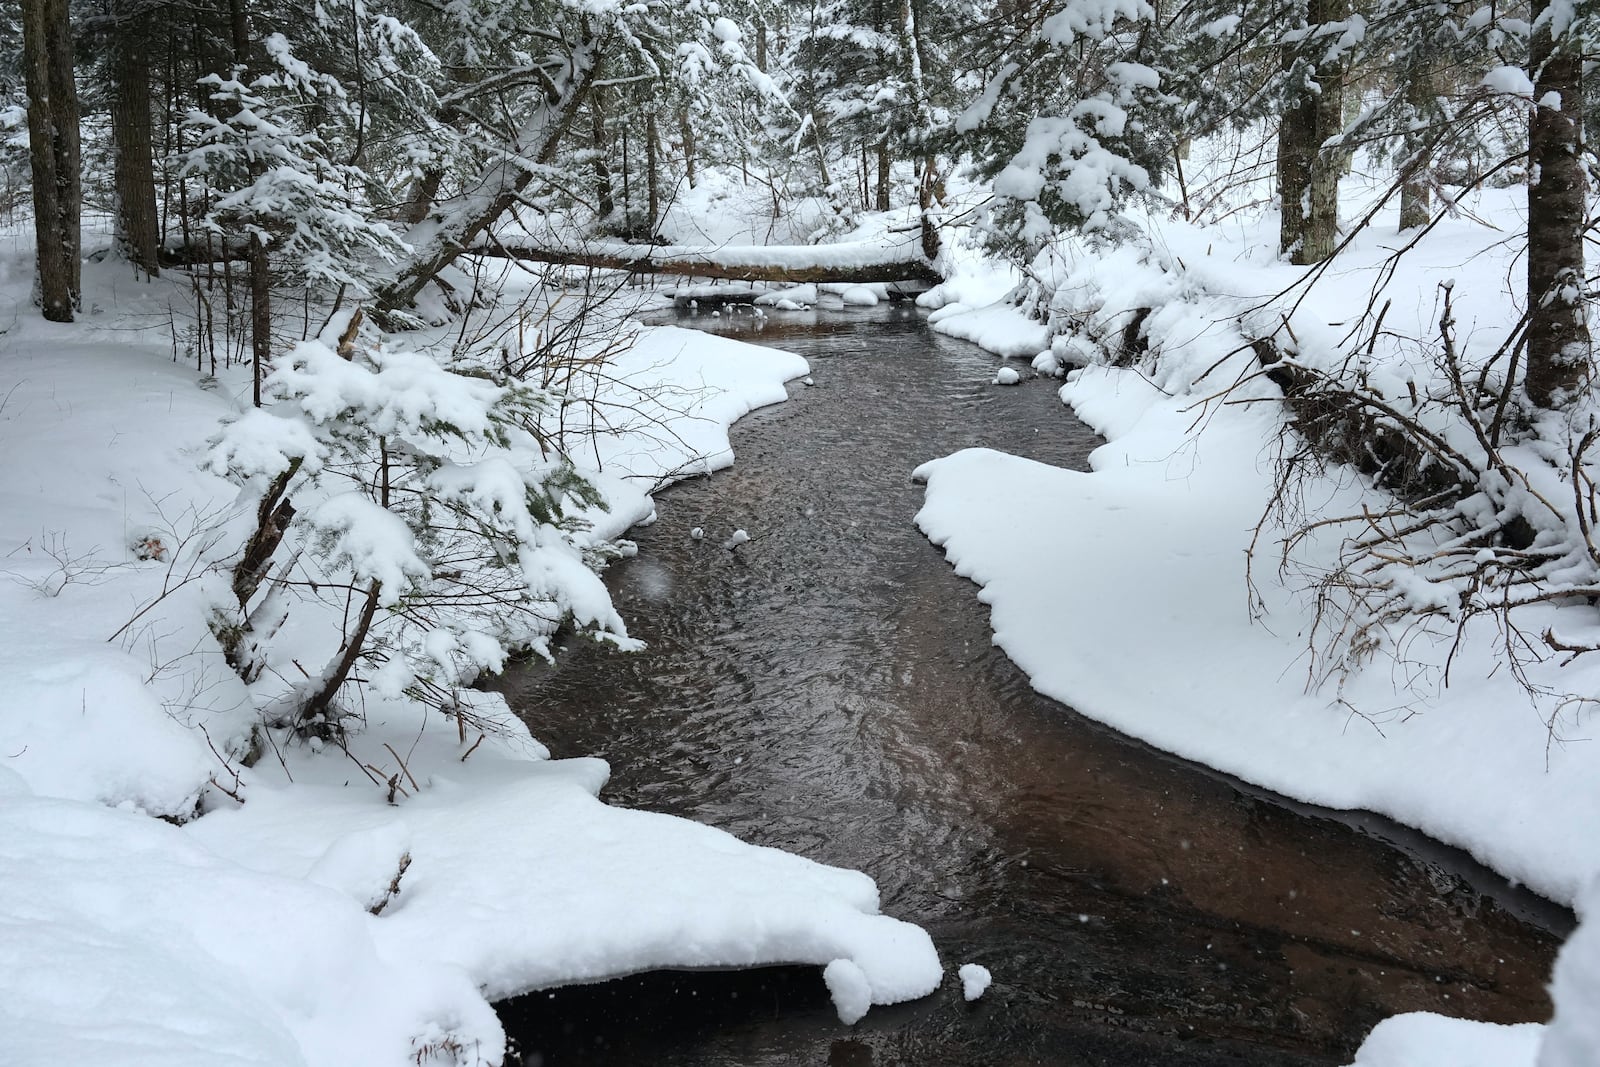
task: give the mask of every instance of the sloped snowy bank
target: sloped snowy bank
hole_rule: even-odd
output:
[[[227,585],[211,565],[238,551],[234,487],[200,468],[206,439],[240,406],[237,369],[211,384],[148,342],[140,328],[168,314],[160,284],[67,328],[21,316],[0,341],[0,442],[12,458],[0,479],[0,737],[0,1017],[9,1063],[374,1065],[502,1063],[505,1039],[488,1001],[535,988],[662,967],[844,962],[862,977],[840,1011],[926,995],[943,972],[923,930],[879,914],[871,879],[740,841],[687,820],[609,807],[596,798],[608,771],[597,759],[553,760],[492,694],[470,697],[471,731],[374,686],[350,747],[274,743],[249,770],[236,762],[261,698],[226,665],[205,620]],[[807,373],[801,358],[687,331],[642,329],[606,372],[581,385],[598,404],[576,406],[566,428],[574,457],[611,506],[590,514],[596,544],[651,516],[655,486],[732,463],[727,428],[749,409],[785,399],[784,381]],[[306,628],[337,626],[310,606],[295,615]],[[293,642],[273,669],[294,672]]]
[[[1339,549],[1337,532],[1310,531],[1280,574],[1278,546],[1292,531],[1272,518],[1256,533],[1274,495],[1278,439],[1286,419],[1276,388],[1262,379],[1245,329],[1256,320],[1273,329],[1270,299],[1300,275],[1276,259],[1271,232],[1219,241],[1218,232],[1162,221],[1150,245],[1100,252],[1070,243],[1041,273],[1056,272],[1050,335],[1009,305],[941,317],[935,327],[1010,357],[1039,352],[1035,367],[1048,368],[1089,351],[1124,355],[1130,365],[1069,372],[1060,397],[1109,441],[1091,456],[1092,474],[1063,470],[982,449],[968,450],[919,467],[928,495],[916,522],[990,606],[995,642],[1028,673],[1035,688],[1129,735],[1301,800],[1337,808],[1375,810],[1465,850],[1513,880],[1570,905],[1600,866],[1600,749],[1583,742],[1594,730],[1592,712],[1543,693],[1592,693],[1600,688],[1600,667],[1588,656],[1562,667],[1552,657],[1528,667],[1533,693],[1496,662],[1503,635],[1485,618],[1467,627],[1461,642],[1418,628],[1355,674],[1310,686],[1316,670],[1308,645],[1317,606],[1304,577],[1325,571]],[[1453,278],[1462,335],[1474,351],[1492,351],[1518,317],[1503,286],[1515,249],[1464,217],[1446,222],[1399,269],[1386,292],[1394,298],[1386,325],[1395,338],[1430,338],[1436,331],[1442,277]],[[1332,367],[1387,255],[1392,230],[1365,233],[1289,317],[1301,362]],[[1386,499],[1335,467],[1297,490],[1309,515],[1382,511]],[[1368,373],[1400,381],[1430,372],[1425,344],[1384,341]],[[1592,608],[1535,605],[1520,618],[1525,632],[1587,633]],[[1486,1035],[1472,1062],[1531,1063],[1538,1028]],[[1592,1017],[1594,994],[1557,982],[1558,1017]],[[1383,1052],[1412,1024],[1396,1022],[1377,1034],[1365,1064],[1424,1063]],[[1593,969],[1590,921],[1562,959],[1567,974]],[[1253,584],[1245,570],[1254,545]]]

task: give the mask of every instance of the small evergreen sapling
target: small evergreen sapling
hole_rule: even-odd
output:
[[[299,589],[346,617],[336,649],[324,667],[286,692],[278,721],[318,735],[335,731],[348,712],[339,702],[341,691],[357,677],[385,697],[409,696],[457,712],[456,692],[485,671],[499,671],[512,650],[546,652],[549,639],[562,623],[629,648],[625,628],[592,564],[596,550],[577,511],[603,506],[602,498],[550,441],[540,423],[553,405],[552,394],[472,365],[441,366],[431,355],[385,344],[357,345],[358,311],[276,361],[265,383],[273,404],[230,422],[213,442],[209,465],[254,494],[259,527],[239,563],[250,572],[235,582],[239,615],[223,622],[234,664],[251,681],[273,657],[270,642],[287,613],[287,593]],[[292,541],[291,556],[271,581],[264,578],[281,541]],[[269,528],[292,495],[299,503],[276,530]]]

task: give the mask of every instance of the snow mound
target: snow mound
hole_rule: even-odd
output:
[[[746,844],[722,831],[671,816],[608,806],[596,797],[609,772],[602,760],[586,759],[532,762],[480,750],[463,764],[453,732],[427,733],[374,723],[357,741],[375,767],[393,766],[380,741],[406,739],[409,772],[422,791],[392,806],[380,790],[344,788],[346,756],[318,761],[331,785],[312,784],[313,771],[301,766],[294,785],[255,784],[244,807],[212,814],[186,827],[186,833],[210,849],[266,874],[293,879],[318,874],[359,898],[370,892],[375,877],[390,877],[402,849],[412,858],[372,935],[383,954],[442,971],[462,971],[491,1001],[539,989],[665,968],[746,967],[782,963],[825,965],[845,959],[865,977],[872,1004],[891,1004],[927,995],[941,983],[942,967],[928,934],[916,926],[879,914],[876,884],[864,874],[822,865],[790,853]]]
[[[969,1002],[975,1001],[982,997],[993,981],[988,969],[980,965],[969,963],[959,967],[958,975],[962,983],[964,999]]]
[[[757,297],[754,302],[758,306],[770,306],[782,310],[798,310],[805,306],[816,304],[820,298],[819,287],[814,284],[805,284],[784,289],[770,291]]]
[[[1390,1018],[1378,1024],[1358,1050],[1352,1067],[1532,1067],[1543,1028],[1540,1024],[1498,1025],[1451,1018],[1430,1013],[1411,1013]]]
[[[1556,1009],[1540,1051],[1537,1067],[1591,1067],[1600,1061],[1600,878],[1590,885],[1582,903],[1583,921],[1561,950],[1556,962],[1551,990]]]
[[[504,1038],[499,1021],[464,974],[382,951],[375,940],[380,924],[345,895],[305,881],[264,875],[219,858],[178,828],[153,819],[82,803],[10,792],[0,800],[0,1032],[7,1034],[6,1061],[12,1067],[54,1067],[64,1063],[159,1062],[164,1067],[369,1067],[413,1062],[427,1041],[449,1039],[483,1054],[478,1063],[499,1064]]]
[[[860,306],[867,307],[876,306],[879,302],[879,297],[871,288],[864,286],[852,286],[843,290],[840,294],[841,299],[846,306]]]
[[[1126,734],[1311,804],[1378,811],[1456,846],[1556,901],[1571,901],[1600,864],[1600,793],[1593,788],[1596,750],[1576,745],[1546,750],[1546,734],[1512,713],[1524,697],[1505,673],[1449,692],[1449,708],[1383,724],[1383,731],[1353,728],[1348,710],[1326,695],[1304,692],[1302,625],[1258,626],[1243,608],[1244,554],[1271,490],[1271,464],[1258,465],[1265,433],[1261,409],[1209,421],[1192,451],[1172,445],[1196,421],[1184,398],[1170,398],[1136,374],[1092,368],[1077,372],[1063,388],[1083,418],[1113,439],[1090,457],[1095,473],[1075,472],[981,448],[966,450],[918,468],[928,494],[915,522],[962,574],[981,586],[996,644],[1029,675],[1034,688]],[[1351,681],[1342,695],[1386,707],[1395,699],[1387,672]],[[1308,609],[1283,589],[1269,607],[1280,620]],[[1147,649],[1161,648],[1162,670],[1151,671]],[[1141,642],[1109,642],[1105,635],[1136,633]],[[1133,589],[1161,591],[1153,597],[1127,595]],[[1328,507],[1354,507],[1348,500],[1331,499]],[[1062,648],[1096,650],[1064,657]]]
[[[1013,386],[1021,383],[1021,375],[1017,370],[1011,367],[1001,367],[996,372],[992,384],[1003,386]]]
[[[837,959],[828,964],[824,971],[824,980],[829,991],[841,1022],[850,1026],[860,1020],[867,1012],[872,1002],[871,982],[859,966],[847,959]]]

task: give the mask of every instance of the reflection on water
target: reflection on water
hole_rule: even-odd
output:
[[[884,910],[929,928],[953,977],[928,1001],[874,1011],[854,1029],[837,1024],[815,969],[776,969],[758,974],[662,975],[520,998],[501,1009],[530,1062],[639,1064],[1338,1064],[1379,1017],[1422,1009],[1505,1022],[1546,1018],[1545,978],[1566,913],[1510,888],[1449,850],[1402,851],[1359,827],[1290,805],[1112,734],[1038,694],[991,642],[986,610],[911,523],[922,496],[908,475],[919,462],[976,444],[1081,468],[1096,439],[1057,400],[1047,380],[994,389],[992,357],[927,331],[909,305],[864,312],[755,315],[747,309],[683,321],[798,351],[812,361],[814,389],[791,383],[791,402],[754,413],[734,429],[735,468],[661,494],[658,524],[636,531],[641,556],[608,576],[618,606],[649,651],[629,657],[583,646],[506,681],[514,707],[556,754],[597,754],[612,761],[611,802],[695,817],[745,838],[869,872],[881,886]],[[989,966],[996,982],[982,1001],[965,1005],[952,972],[969,960]],[[731,553],[720,542],[740,526],[755,539]]]

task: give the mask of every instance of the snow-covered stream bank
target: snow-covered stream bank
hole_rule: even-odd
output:
[[[252,768],[233,755],[258,715],[252,692],[230,671],[207,627],[207,609],[226,597],[226,579],[208,567],[226,555],[234,487],[202,469],[206,441],[249,393],[238,367],[206,380],[163,348],[169,313],[161,284],[123,294],[115,312],[93,310],[72,327],[52,326],[25,312],[26,285],[10,285],[5,298],[20,305],[0,338],[0,443],[9,459],[0,477],[0,635],[0,1023],[6,1064],[364,1065],[501,1063],[505,1036],[488,1000],[544,986],[662,967],[808,962],[841,975],[840,1015],[924,995],[941,982],[941,962],[924,931],[879,912],[876,887],[864,876],[744,843],[718,830],[597,801],[608,768],[596,759],[553,760],[492,695],[473,698],[469,731],[374,685],[348,752],[275,738]],[[645,331],[615,366],[629,417],[584,450],[607,469],[595,479],[613,506],[595,536],[615,534],[651,512],[646,490],[666,472],[716,469],[732,461],[726,428],[749,409],[784,399],[783,381],[806,372],[799,358],[681,331]]]
[[[1272,216],[1221,232],[1151,217],[1150,240],[1106,251],[1065,242],[1060,260],[1045,267],[1054,329],[1005,305],[970,310],[952,285],[935,327],[1050,374],[1069,370],[1059,398],[1107,438],[1083,473],[985,449],[964,450],[921,467],[928,495],[917,522],[989,605],[995,640],[1042,691],[1131,736],[1295,798],[1330,807],[1376,811],[1468,852],[1507,877],[1587,915],[1600,905],[1600,752],[1591,741],[1600,665],[1590,656],[1565,664],[1535,637],[1523,656],[1520,635],[1590,631],[1594,613],[1580,601],[1531,605],[1515,619],[1521,634],[1481,616],[1456,635],[1442,588],[1406,587],[1419,613],[1373,642],[1374,656],[1348,675],[1327,671],[1329,615],[1319,615],[1316,580],[1337,570],[1342,528],[1328,526],[1296,540],[1295,522],[1382,512],[1389,498],[1337,465],[1292,486],[1289,522],[1271,511],[1285,410],[1278,386],[1264,378],[1250,339],[1273,334],[1280,308],[1269,294],[1287,289],[1302,273],[1279,260]],[[1449,220],[1389,277],[1393,222],[1369,229],[1282,321],[1301,364],[1324,369],[1356,357],[1348,347],[1359,309],[1389,297],[1388,333],[1365,348],[1361,374],[1429,396],[1441,294],[1455,292],[1463,346],[1482,357],[1507,334],[1519,313],[1503,282],[1521,246],[1467,218]],[[1574,941],[1557,984],[1558,1018],[1542,1053],[1537,1031],[1514,1037],[1416,1018],[1386,1026],[1362,1064],[1533,1064],[1588,1065],[1600,1055],[1589,1034],[1600,990],[1591,929]],[[1479,210],[1511,212],[1505,191],[1492,191]],[[1430,626],[1420,609],[1429,595],[1444,609]],[[1297,547],[1281,570],[1279,550],[1287,538]],[[1520,661],[1521,678],[1506,661],[1507,644]]]
[[[1412,854],[1116,736],[1040,695],[991,641],[986,611],[911,522],[924,497],[909,473],[926,458],[980,443],[1064,467],[1080,467],[1099,440],[1060,404],[1048,380],[996,389],[991,355],[930,333],[908,307],[866,310],[769,314],[755,338],[805,355],[813,384],[790,383],[791,401],[753,414],[732,432],[741,459],[728,472],[674,486],[658,499],[660,522],[636,532],[641,555],[614,568],[607,583],[646,651],[628,656],[571,648],[555,670],[507,677],[507,693],[535,733],[559,752],[594,752],[613,760],[612,801],[692,817],[826,862],[864,869],[879,883],[885,910],[928,928],[949,967],[971,960],[990,968],[994,985],[970,1006],[952,980],[935,997],[869,1015],[852,1031],[841,1030],[816,974],[654,977],[519,999],[502,1009],[514,1036],[555,1063],[772,1065],[815,1062],[984,1063],[1031,1057],[1045,1063],[1339,1064],[1382,1015],[1421,1007],[1510,1021],[1541,1018],[1554,936],[1517,916],[1539,905],[1456,854]],[[754,313],[701,314],[694,321],[714,330],[749,330]],[[732,552],[722,546],[735,528],[753,536]]]

